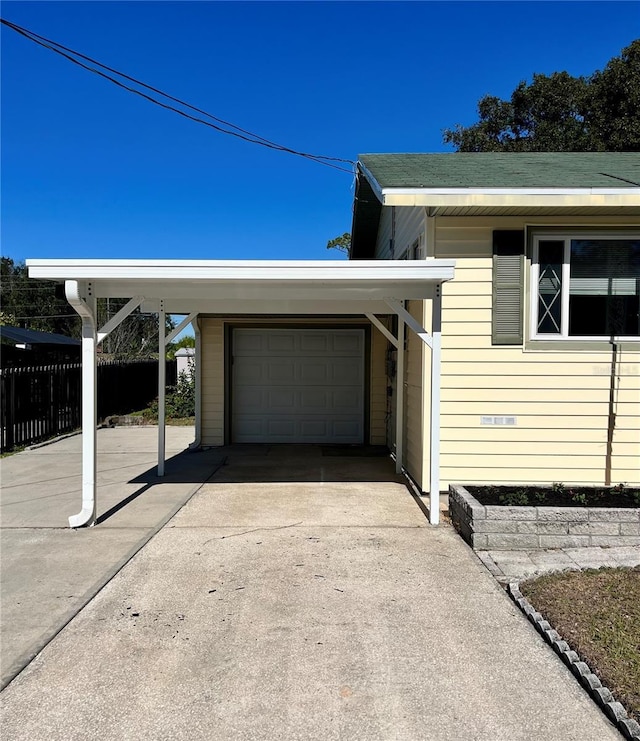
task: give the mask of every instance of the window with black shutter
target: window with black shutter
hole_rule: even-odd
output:
[[[492,344],[497,345],[521,345],[523,341],[524,264],[525,238],[523,230],[497,230],[493,232],[492,317]]]

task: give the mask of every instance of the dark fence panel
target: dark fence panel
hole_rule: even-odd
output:
[[[2,398],[0,412],[1,436],[1,448],[2,452],[43,440],[79,428],[81,418],[81,364],[69,364],[68,365],[12,368],[0,370],[0,392]]]
[[[78,429],[81,425],[81,364],[66,364],[35,367],[8,368],[0,370],[0,448],[2,452],[41,441]],[[145,408],[157,395],[157,360],[139,361],[112,361],[99,364],[97,372],[97,401],[98,421],[110,415],[123,414]],[[175,361],[167,361],[167,386],[175,385],[177,377]]]
[[[124,414],[145,408],[158,394],[158,365],[156,359],[146,361],[132,361],[128,362],[112,361],[99,364],[97,382],[97,409],[98,419],[102,420],[111,415]],[[166,361],[166,380],[167,386],[175,386],[177,378],[176,361]]]

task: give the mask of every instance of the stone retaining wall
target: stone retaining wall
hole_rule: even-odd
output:
[[[449,485],[449,512],[453,525],[475,550],[525,550],[598,546],[602,547],[640,545],[640,508],[566,507],[538,506],[506,506],[482,505],[462,485]]]

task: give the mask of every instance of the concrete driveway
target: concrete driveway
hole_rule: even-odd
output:
[[[388,458],[327,456],[321,448],[247,448],[226,450],[226,465],[162,528],[3,692],[2,734],[10,739],[284,739],[395,740],[445,739],[566,741],[575,738],[604,741],[622,738],[512,603],[478,559],[447,524],[433,529],[403,483],[395,478]],[[99,527],[87,534],[99,538]]]
[[[157,427],[104,429],[98,430],[98,527],[73,531],[68,528],[67,517],[80,510],[81,490],[81,436],[73,436],[39,448],[25,451],[0,460],[1,493],[0,504],[1,529],[0,546],[0,637],[1,688],[5,686],[143,545],[163,526],[225,459],[215,451],[177,456],[193,440],[194,428],[167,427],[167,476],[159,480],[154,473],[157,460]]]

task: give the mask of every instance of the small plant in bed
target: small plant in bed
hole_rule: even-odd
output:
[[[483,505],[524,506],[587,507],[640,508],[640,488],[630,487],[623,483],[610,487],[596,487],[572,486],[557,482],[549,486],[498,486],[494,485],[478,486],[468,485],[464,487]]]

